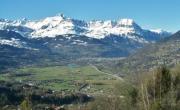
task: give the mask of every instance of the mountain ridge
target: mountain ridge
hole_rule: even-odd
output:
[[[19,20],[13,20],[1,19],[0,22],[0,29],[3,30],[12,30],[22,34],[22,35],[26,36],[30,36],[31,38],[46,37],[54,37],[60,35],[72,34],[81,35],[98,39],[102,39],[110,35],[115,35],[123,37],[126,37],[130,39],[145,43],[149,42],[153,42],[154,40],[149,41],[150,37],[148,40],[144,38],[145,39],[142,39],[138,36],[146,36],[151,33],[151,36],[158,37],[162,35],[168,35],[171,33],[164,31],[153,31],[144,29],[139,26],[134,20],[130,19],[122,19],[114,21],[110,20],[102,20],[86,21],[74,19],[66,17],[63,15],[57,15],[52,17],[47,17],[43,19],[34,21],[31,21],[24,18],[25,19]]]

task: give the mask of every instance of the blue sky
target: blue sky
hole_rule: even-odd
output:
[[[180,0],[0,0],[0,18],[13,19],[27,18],[29,19],[36,20],[44,18],[44,17],[56,15],[58,13],[64,13],[66,16],[78,19],[87,20],[87,21],[95,19],[110,20],[108,19],[115,20],[123,18],[129,18],[133,19],[144,28],[149,28],[153,29],[160,28],[171,31],[176,32],[174,31],[180,30]]]

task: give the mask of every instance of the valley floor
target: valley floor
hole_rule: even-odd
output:
[[[113,89],[113,85],[118,82],[122,82],[124,80],[123,79],[111,73],[104,72],[100,71],[97,67],[93,65],[85,66],[80,66],[73,64],[69,64],[71,65],[64,66],[44,67],[27,67],[16,70],[14,73],[2,74],[0,79],[2,80],[9,81],[14,81],[18,82],[25,83],[43,88],[50,89],[55,90],[53,91],[78,92],[82,92],[88,94],[110,94]]]

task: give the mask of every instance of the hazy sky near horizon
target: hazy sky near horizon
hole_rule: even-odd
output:
[[[175,32],[175,31],[180,30],[180,0],[0,0],[0,18],[12,19],[12,20],[24,18],[27,18],[31,20],[35,20],[42,19],[49,16],[53,16],[59,13],[63,13],[65,16],[77,19],[85,20],[87,21],[96,19],[97,20],[117,20],[123,18],[129,18],[134,19],[137,23],[138,24],[144,28],[151,29],[161,28],[162,29]]]

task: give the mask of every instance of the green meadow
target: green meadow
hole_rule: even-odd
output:
[[[117,79],[111,75],[105,74],[92,66],[82,66],[72,65],[68,65],[67,66],[63,66],[43,67],[27,67],[21,68],[17,70],[12,74],[12,73],[1,75],[0,80],[5,80],[21,82],[35,85],[36,86],[47,89],[51,89],[57,91],[82,92],[95,95],[98,94],[107,94],[111,93],[113,89],[115,84],[121,80]]]

